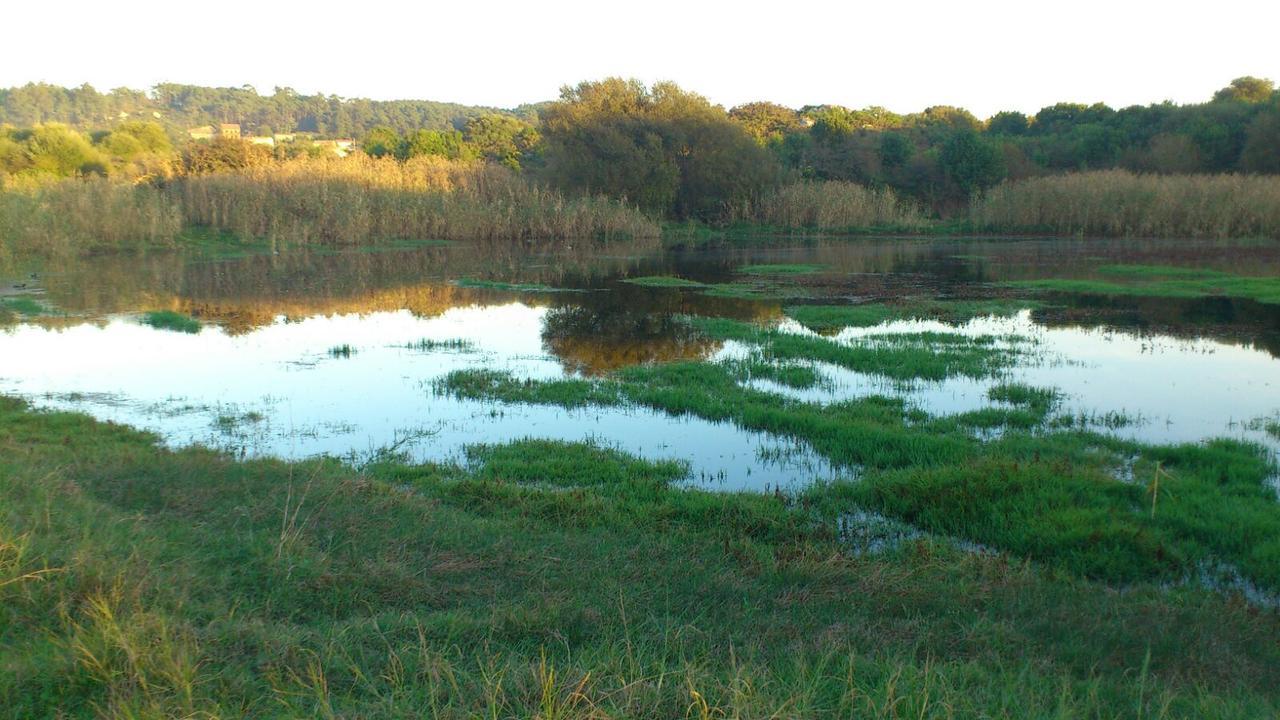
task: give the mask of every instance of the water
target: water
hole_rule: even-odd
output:
[[[304,457],[325,454],[360,460],[390,447],[419,460],[458,460],[465,444],[533,437],[596,441],[651,458],[677,458],[690,463],[690,483],[708,487],[758,489],[791,486],[845,473],[794,442],[718,423],[635,408],[579,409],[462,401],[433,392],[433,381],[455,369],[482,367],[535,379],[593,376],[635,363],[733,356],[745,348],[701,339],[676,318],[687,313],[778,322],[792,332],[809,332],[782,317],[787,300],[712,298],[696,291],[641,287],[620,280],[645,275],[676,275],[705,282],[743,281],[733,270],[748,263],[814,263],[829,268],[819,275],[794,277],[789,292],[821,302],[851,302],[904,297],[1007,297],[1000,280],[1089,275],[1090,268],[1115,263],[1186,265],[1249,274],[1280,273],[1280,248],[1186,242],[1036,241],[916,241],[871,239],[771,249],[669,252],[629,256],[580,250],[546,253],[459,246],[378,252],[299,252],[221,259],[163,255],[94,258],[24,281],[66,316],[27,319],[0,330],[0,392],[26,397],[38,406],[74,409],[155,431],[173,445],[203,443],[248,456]],[[981,318],[959,326],[902,321],[871,329],[847,329],[837,336],[939,330],[1027,337],[1035,349],[1004,378],[1063,391],[1063,411],[1093,419],[1106,432],[1149,442],[1193,442],[1215,437],[1239,437],[1277,448],[1264,419],[1280,417],[1280,307],[1220,298],[1190,300],[1060,297],[1052,307],[1003,319]],[[822,403],[875,393],[899,395],[932,415],[962,412],[990,405],[985,394],[996,379],[904,383],[819,365],[830,382],[818,389],[796,390],[761,382],[758,387]],[[169,308],[201,317],[206,327],[193,335],[151,329],[137,322],[141,311]],[[551,286],[558,292],[516,292],[465,287],[470,279]],[[414,350],[418,341],[466,341]],[[329,350],[346,344],[355,352],[337,357]]]

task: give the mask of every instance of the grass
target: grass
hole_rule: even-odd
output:
[[[202,326],[199,320],[175,311],[162,310],[145,313],[142,318],[142,323],[156,329],[193,334],[198,333]]]
[[[870,303],[855,305],[799,305],[785,308],[785,314],[807,328],[816,332],[835,332],[848,327],[870,327],[898,320],[938,320],[955,324],[962,323],[975,318],[988,316],[1007,317],[1026,309],[1034,309],[1042,306],[1038,301],[1013,299],[963,300],[907,299],[890,303]]]
[[[1025,439],[1019,468],[986,457],[966,470],[888,473],[865,486],[820,487],[798,497],[704,493],[672,485],[677,466],[639,460],[599,446],[531,441],[473,449],[467,467],[383,462],[360,471],[329,460],[240,462],[206,449],[166,450],[153,436],[68,413],[33,412],[15,400],[0,399],[0,664],[0,703],[12,716],[111,717],[800,717],[943,718],[1031,717],[1256,718],[1280,711],[1280,618],[1213,592],[1136,580],[1123,592],[1070,572],[1108,546],[1143,568],[1158,541],[1196,535],[1198,520],[1184,511],[1249,502],[1254,461],[1237,446],[1149,450],[1179,480],[1151,518],[1143,490],[1100,492],[1080,469],[1047,456],[1049,442]],[[928,534],[870,553],[847,550],[835,518],[861,524],[850,498],[861,492],[888,510],[944,524],[943,502],[956,503],[965,526],[1004,527],[1027,512],[1026,494],[1043,501],[1044,538],[1023,537],[1029,551],[1064,542],[1074,551],[1040,564],[1005,555],[963,552]],[[1083,515],[1101,524],[1100,537],[1065,535],[1058,521]],[[1216,545],[1243,540],[1249,531],[1226,528]]]
[[[1120,296],[1141,296],[1179,298],[1228,297],[1249,299],[1264,304],[1280,304],[1280,278],[1267,276],[1245,277],[1212,270],[1142,265],[1115,265],[1099,268],[1098,273],[1120,279],[1124,282],[1093,279],[1047,279],[1009,282],[1005,284],[1015,287],[1055,292]]]
[[[637,404],[678,415],[690,414],[804,442],[839,467],[860,469],[859,482],[829,491],[858,505],[942,534],[955,535],[1058,566],[1080,575],[1115,582],[1182,578],[1209,562],[1225,562],[1259,585],[1280,593],[1280,506],[1267,480],[1277,469],[1266,451],[1257,446],[1224,440],[1203,445],[1145,446],[1078,430],[1053,431],[1051,413],[1059,401],[1055,391],[1008,384],[993,387],[991,397],[1007,406],[959,416],[932,418],[892,398],[874,397],[825,405],[796,401],[741,385],[734,368],[705,363],[674,363],[623,370],[608,380],[523,381],[493,371],[457,371],[440,382],[441,390],[472,398],[571,406]],[[1136,455],[1138,477],[1166,473],[1157,513],[1146,515],[1152,499],[1145,488],[1117,481],[1113,467]],[[971,435],[971,428],[1004,428],[999,438],[985,442]]]
[[[357,354],[357,350],[349,344],[343,344],[331,347],[327,352],[330,357],[347,359]]]
[[[707,286],[705,283],[689,280],[682,278],[670,276],[641,276],[643,277],[628,278],[621,281],[627,283],[645,287],[666,288],[702,288]]]

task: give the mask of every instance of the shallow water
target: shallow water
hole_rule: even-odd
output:
[[[175,445],[198,442],[249,455],[309,456],[323,453],[360,460],[389,447],[420,460],[459,459],[464,445],[533,436],[573,440],[589,438],[651,458],[678,458],[690,463],[692,483],[712,487],[761,489],[802,483],[841,472],[796,443],[728,425],[633,408],[567,409],[461,401],[434,393],[431,383],[454,369],[484,367],[533,378],[598,375],[629,364],[741,354],[743,347],[700,339],[675,317],[693,313],[779,323],[793,332],[809,332],[782,317],[783,307],[794,302],[843,303],[903,297],[1008,297],[1001,280],[1087,276],[1100,264],[1133,263],[1207,267],[1244,274],[1280,274],[1280,246],[1182,242],[881,240],[867,239],[768,249],[702,250],[631,256],[578,250],[540,253],[459,245],[373,253],[292,252],[218,260],[170,254],[95,258],[22,280],[66,316],[26,319],[0,331],[0,392],[24,396],[40,406],[71,408],[156,431]],[[1026,337],[1034,350],[1003,379],[1059,389],[1065,394],[1064,411],[1085,416],[1106,432],[1150,442],[1192,442],[1214,437],[1241,437],[1277,448],[1280,440],[1264,431],[1265,419],[1280,417],[1280,307],[1222,298],[1186,300],[1060,296],[1048,308],[954,326],[905,321],[841,332],[839,341],[870,333],[939,330]],[[802,392],[760,382],[759,387],[821,403],[875,393],[900,395],[933,415],[982,408],[994,379],[904,383],[820,365],[830,384]],[[824,265],[824,272],[787,279],[783,300],[712,297],[697,290],[643,287],[621,281],[631,276],[674,275],[709,283],[751,281],[733,270],[762,261]],[[197,316],[207,325],[196,335],[157,330],[138,323],[140,312],[168,308]],[[510,291],[468,287],[473,280],[549,286],[563,291]],[[423,340],[466,340],[466,347],[406,348]],[[331,347],[351,346],[351,356],[332,355]]]

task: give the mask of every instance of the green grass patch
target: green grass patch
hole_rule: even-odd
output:
[[[845,342],[839,342],[826,338],[781,331],[744,322],[720,318],[690,317],[686,320],[697,330],[714,339],[740,341],[757,347],[764,358],[775,361],[813,360],[830,363],[852,370],[904,381],[923,380],[940,380],[956,376],[980,378],[997,375],[1012,366],[1025,352],[1019,342],[993,336],[968,336],[956,333],[890,333],[870,335]]]
[[[1004,283],[1012,287],[1053,292],[1115,296],[1140,296],[1182,298],[1223,297],[1243,298],[1266,304],[1280,304],[1280,278],[1236,276],[1218,271],[1171,267],[1138,265],[1128,266],[1119,265],[1100,268],[1099,273],[1124,279],[1125,283],[1094,279],[1044,279]]]
[[[198,320],[190,316],[174,311],[163,310],[149,312],[142,316],[142,323],[157,329],[193,334],[199,332],[202,326]]]
[[[473,445],[466,448],[466,456],[473,476],[482,480],[563,486],[627,485],[664,486],[685,478],[689,471],[687,462],[670,460],[656,462],[639,459],[613,448],[604,447],[591,442],[574,443],[530,438],[500,445]]]

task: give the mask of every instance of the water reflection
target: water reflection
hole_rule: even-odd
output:
[[[728,426],[631,409],[573,411],[464,402],[431,394],[430,381],[456,368],[483,366],[537,378],[603,374],[631,364],[715,357],[744,351],[694,335],[678,316],[696,314],[778,322],[786,302],[715,297],[692,290],[641,287],[621,280],[646,275],[670,275],[711,283],[740,281],[735,269],[750,263],[802,263],[822,266],[822,273],[793,279],[820,303],[910,298],[1008,296],[1002,281],[1085,274],[1106,263],[1182,264],[1248,274],[1280,272],[1280,247],[1189,242],[866,240],[790,246],[612,254],[586,249],[540,253],[495,246],[454,245],[382,252],[295,252],[215,259],[168,254],[93,257],[52,268],[39,278],[41,299],[64,314],[23,320],[0,333],[0,391],[23,394],[45,405],[76,408],[162,432],[174,442],[200,442],[286,456],[364,453],[410,436],[415,458],[453,458],[466,442],[495,442],[531,435],[574,440],[592,436],[646,456],[687,458],[702,481],[752,487],[805,481],[832,471],[806,450],[780,452],[778,440]],[[1144,420],[1115,431],[1158,443],[1232,434],[1275,443],[1247,422],[1280,411],[1280,307],[1223,298],[1185,300],[1065,296],[1001,326],[978,320],[962,331],[1024,334],[1040,342],[1042,361],[1017,367],[1015,379],[1060,388],[1078,413],[1127,412]],[[959,380],[903,388],[881,379],[823,366],[834,385],[799,395],[817,402],[875,392],[897,392],[933,414],[981,408],[990,382]],[[192,337],[138,326],[133,313],[173,309],[202,319],[207,328]],[[574,292],[524,292],[466,287],[465,278],[540,286]],[[470,341],[468,346],[405,347],[422,339]],[[332,357],[327,350],[345,343],[356,349],[352,357]],[[905,323],[881,331],[922,327]]]

